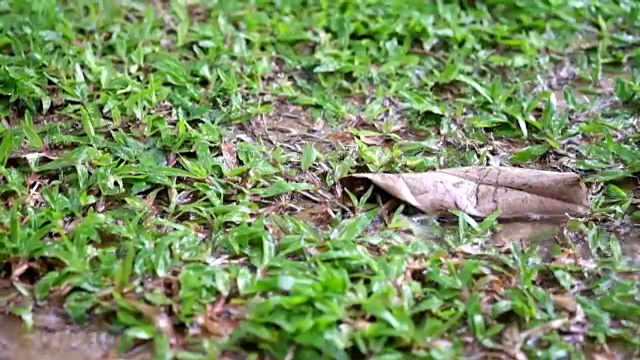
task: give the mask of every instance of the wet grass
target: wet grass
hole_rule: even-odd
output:
[[[633,1],[519,1],[507,6],[500,1],[196,1],[54,1],[0,0],[0,259],[5,286],[0,307],[32,324],[35,308],[62,306],[75,322],[84,323],[101,318],[126,335],[120,349],[152,339],[158,358],[385,359],[416,358],[583,358],[612,351],[637,352],[640,347],[640,300],[636,275],[639,267],[632,241],[638,241],[640,149],[638,110],[640,99],[640,55],[640,5]],[[492,220],[478,223],[460,213],[452,228],[432,219],[419,221],[399,211],[383,217],[377,204],[345,202],[338,180],[351,172],[417,172],[464,165],[501,165],[580,172],[591,189],[593,216],[568,221],[544,254],[538,251],[543,242],[494,244],[487,240],[501,225]]]

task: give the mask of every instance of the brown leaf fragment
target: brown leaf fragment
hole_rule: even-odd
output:
[[[578,311],[579,305],[573,297],[568,295],[552,294],[551,296],[552,300],[555,305],[568,311],[575,314]]]
[[[239,327],[240,323],[244,316],[244,306],[232,303],[228,303],[224,297],[220,297],[215,303],[208,305],[206,313],[202,320],[202,327],[208,334],[219,337],[227,337],[231,335],[235,329]]]
[[[517,360],[527,360],[528,358],[522,349],[525,343],[534,339],[540,338],[543,334],[561,329],[571,322],[566,318],[562,318],[547,322],[527,330],[522,331],[514,324],[505,328],[502,334],[502,344],[497,346],[497,348],[502,350],[511,357]]]
[[[156,328],[165,335],[167,336],[172,347],[179,347],[180,340],[174,328],[171,318],[163,311],[138,300],[130,299],[125,299],[129,305],[133,307],[147,318],[152,321]]]
[[[451,210],[461,210],[472,216],[485,217],[497,210],[502,211],[500,218],[521,218],[528,219],[556,217],[568,215],[573,216],[583,216],[588,214],[590,210],[587,189],[577,174],[503,167],[484,167],[479,166],[445,169],[421,173],[389,174],[361,173],[344,177],[341,181],[352,179],[366,179],[394,197],[405,202],[426,213],[442,215],[447,214]],[[349,187],[348,180],[343,186]]]
[[[238,163],[235,145],[229,141],[224,141],[221,146],[222,154],[224,160],[229,167],[229,168],[233,169],[238,167]]]

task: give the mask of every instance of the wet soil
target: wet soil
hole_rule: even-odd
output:
[[[118,336],[103,328],[94,325],[86,326],[72,325],[65,321],[57,311],[36,311],[33,316],[34,326],[30,330],[26,328],[22,320],[18,317],[0,313],[0,360],[34,360],[38,359],[57,360],[114,360],[118,359],[137,360],[151,360],[153,356],[150,347],[138,348],[118,357],[115,350],[118,342]]]
[[[594,115],[601,111],[615,106],[617,101],[613,95],[616,79],[619,78],[630,81],[631,77],[630,73],[604,73],[602,78],[598,84],[592,84],[588,81],[576,78],[567,81],[572,88],[575,100],[578,104],[583,103],[591,104],[587,113]],[[557,86],[551,86],[550,91],[554,94],[556,101],[556,108],[560,111],[567,111],[570,107],[565,96],[565,86]],[[588,116],[588,114],[581,114],[584,116]]]

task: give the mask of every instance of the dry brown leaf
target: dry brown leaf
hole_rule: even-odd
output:
[[[571,313],[576,313],[580,305],[578,303],[574,297],[568,295],[562,294],[552,294],[551,296],[552,300],[555,305],[568,311]]]
[[[223,158],[229,168],[234,169],[238,167],[238,163],[235,145],[226,139],[222,144],[221,149]]]
[[[573,216],[584,216],[590,212],[587,189],[577,174],[506,167],[483,167],[477,166],[446,169],[422,173],[387,174],[364,173],[351,175],[342,179],[345,187],[349,188],[349,179],[366,179],[396,198],[401,200],[426,213],[433,214],[445,214],[452,210],[461,210],[472,216],[485,217],[497,210],[502,210],[500,218],[544,218],[568,215]]]

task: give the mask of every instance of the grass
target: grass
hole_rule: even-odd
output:
[[[99,316],[125,334],[121,350],[143,340],[153,340],[158,359],[264,358],[281,359],[442,359],[507,355],[517,358],[579,359],[618,343],[635,354],[640,347],[640,299],[634,262],[618,230],[638,235],[640,152],[639,132],[640,66],[640,5],[634,1],[487,1],[212,1],[0,0],[0,243],[1,274],[14,288],[0,304],[29,323],[32,310],[59,303],[80,324]],[[424,227],[400,210],[383,222],[378,207],[362,199],[355,206],[341,200],[339,178],[353,172],[418,172],[457,166],[492,164],[580,172],[592,191],[593,216],[566,223],[546,258],[537,250],[543,244],[491,246],[487,238],[501,226],[492,220],[477,224],[460,213],[453,229],[437,222]]]

